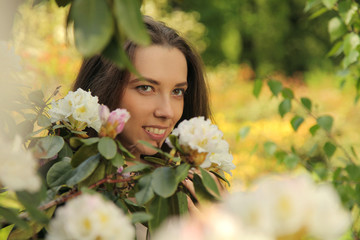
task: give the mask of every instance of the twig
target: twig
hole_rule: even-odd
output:
[[[80,191],[76,191],[72,190],[67,194],[59,198],[49,202],[39,207],[39,210],[45,210],[51,207],[65,202],[77,196],[81,195],[82,192]],[[133,180],[133,178],[132,177],[119,179],[110,179],[113,177],[113,173],[105,178],[89,186],[88,188],[91,189],[101,185],[105,183],[113,183],[128,182]]]

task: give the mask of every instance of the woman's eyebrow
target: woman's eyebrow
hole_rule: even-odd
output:
[[[155,85],[159,85],[161,84],[157,81],[153,79],[147,78],[137,78],[129,81],[131,82],[129,83],[145,82],[147,82]],[[178,83],[174,86],[178,87],[187,86],[187,81],[183,81],[185,82]]]

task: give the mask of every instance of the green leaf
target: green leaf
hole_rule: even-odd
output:
[[[62,137],[58,136],[48,136],[43,138],[42,138],[38,141],[36,145],[36,149],[37,153],[42,157],[40,158],[47,159],[53,157],[62,149],[64,145],[64,141]]]
[[[183,192],[180,191],[176,193],[178,201],[179,210],[179,214],[181,215],[185,215],[187,214],[189,210],[188,209],[188,204],[187,195]]]
[[[280,150],[278,151],[276,151],[274,155],[276,158],[278,163],[280,164],[284,163],[284,160],[287,155],[288,154],[284,151]]]
[[[230,183],[225,177],[214,171],[209,171],[212,173],[219,179],[220,179],[228,184],[229,188],[230,187]]]
[[[297,130],[302,123],[303,123],[304,119],[305,118],[298,116],[296,116],[292,118],[291,123],[292,128],[293,126],[294,131],[298,131]]]
[[[64,159],[54,164],[49,170],[47,174],[46,179],[48,186],[52,188],[53,187],[59,186],[65,184],[70,177],[73,176],[73,169],[71,165],[69,157]]]
[[[101,155],[105,157],[106,159],[110,159],[114,158],[117,152],[117,146],[115,142],[112,138],[108,137],[105,137],[101,138],[98,144],[98,149]]]
[[[270,80],[269,82],[268,80],[268,85],[270,89],[274,96],[275,96],[279,95],[277,94],[280,93],[283,88],[282,83],[278,81],[274,80]]]
[[[24,229],[30,228],[29,227],[26,221],[25,221],[18,216],[19,215],[18,212],[12,209],[5,208],[1,206],[0,207],[0,215],[5,218],[8,222],[13,223],[17,226]],[[5,239],[7,239],[6,237]]]
[[[268,141],[264,143],[264,149],[266,153],[272,156],[276,151],[277,147],[277,146],[274,142]]]
[[[175,175],[177,184],[178,184],[185,179],[188,175],[189,170],[191,166],[189,164],[185,163],[183,163],[176,167],[175,171]]]
[[[135,172],[141,171],[145,169],[151,168],[152,166],[148,164],[142,163],[137,162],[135,165],[129,166],[125,168],[124,169],[122,173]]]
[[[317,124],[316,124],[309,129],[309,130],[313,137],[316,133],[320,128],[321,127]]]
[[[71,158],[73,155],[72,149],[69,146],[66,142],[64,142],[64,146],[63,147],[58,154],[58,158],[60,159],[66,157],[67,157]]]
[[[114,30],[114,24],[112,16],[111,11],[106,1],[90,0],[77,0],[73,2],[70,11],[70,17],[74,22],[74,28],[75,44],[77,48],[82,55],[86,57],[90,57],[101,52],[109,42],[113,34]]]
[[[261,79],[256,79],[254,84],[253,95],[257,98],[258,98],[262,88],[263,82]]]
[[[284,163],[287,167],[287,168],[292,169],[294,169],[298,164],[300,160],[300,158],[295,154],[291,153],[289,154],[283,159]]]
[[[357,61],[359,57],[359,52],[357,50],[353,50],[348,54],[350,55],[345,55],[345,57],[343,59],[342,63],[342,67],[345,69],[349,67],[349,66]]]
[[[172,168],[168,167],[162,167],[155,169],[155,170],[152,174],[152,179],[151,184],[152,182],[152,188],[156,194],[157,193],[160,196],[165,198],[169,197],[174,194],[176,190],[178,185],[176,177],[175,172]]]
[[[332,9],[332,8],[338,0],[322,0],[322,2],[328,9]]]
[[[356,34],[352,32],[347,34],[344,39],[344,54],[346,55],[350,55],[353,50],[356,50],[360,43],[360,37]]]
[[[336,150],[336,146],[330,142],[326,142],[323,148],[328,158],[331,158],[333,154],[334,154]]]
[[[111,159],[111,162],[113,166],[118,168],[124,165],[125,164],[125,160],[123,156],[121,154],[117,153],[116,153],[115,157]]]
[[[138,223],[143,223],[148,221],[152,219],[154,217],[150,214],[145,212],[136,212],[131,215],[131,220],[133,224]]]
[[[105,57],[115,63],[120,69],[124,69],[126,67],[128,70],[136,75],[140,76],[140,75],[132,64],[127,55],[122,47],[122,44],[117,42],[115,39],[112,39],[105,49],[104,48],[103,54]]]
[[[210,200],[211,201],[215,200],[214,196],[208,192],[202,181],[200,176],[196,174],[194,174],[193,178],[193,182],[195,190],[196,197],[200,203],[205,202]]]
[[[344,50],[344,48],[343,41],[339,41],[331,48],[332,49],[328,52],[327,57],[335,56],[335,57],[340,55]]]
[[[44,115],[40,115],[37,120],[37,124],[41,127],[48,127],[52,125],[50,120],[45,116]]]
[[[98,151],[95,145],[95,144],[93,145],[88,145],[90,146],[85,145],[81,146],[75,153],[71,161],[71,164],[74,168],[78,166],[87,159],[92,156],[93,156],[98,153]]]
[[[289,99],[285,99],[280,103],[279,108],[279,113],[281,116],[282,117],[291,110],[291,100]]]
[[[144,160],[148,162],[153,163],[164,166],[167,165],[168,165],[168,160],[156,157],[149,156],[145,156],[144,159]]]
[[[357,158],[358,158],[355,148],[352,146],[351,147],[351,151],[354,157]]]
[[[150,174],[143,176],[139,181],[140,190],[135,193],[135,197],[138,204],[141,205],[145,204],[146,203],[152,199],[155,195],[153,190],[151,180],[152,182],[152,175]]]
[[[248,134],[249,133],[251,128],[249,127],[251,126],[245,126],[241,128],[238,133],[236,137],[236,139],[237,141],[240,137],[240,139],[244,139]]]
[[[330,132],[333,124],[333,118],[331,116],[325,115],[326,116],[322,116],[318,118],[317,119],[317,123],[320,127],[329,132]]]
[[[128,151],[119,141],[116,141],[120,150],[128,157],[131,158],[135,158],[135,156]]]
[[[293,99],[294,97],[293,91],[289,88],[284,88],[282,91],[282,96],[287,99]]]
[[[79,166],[75,168],[73,175],[70,179],[67,180],[66,184],[71,187],[79,183],[84,180],[92,174],[99,164],[100,162],[100,154],[96,154],[96,155],[90,157],[79,165]]]
[[[41,107],[45,105],[44,101],[43,98],[44,100],[44,95],[42,91],[41,90],[37,90],[32,92],[28,95],[28,97],[31,102],[36,104],[36,105]]]
[[[358,9],[358,4],[354,3],[353,4],[351,0],[347,0],[343,1],[340,1],[338,5],[339,13],[344,22],[348,25],[351,21],[356,13],[356,12]]]
[[[329,22],[328,27],[328,31],[330,35],[330,39],[332,42],[343,36],[347,31],[345,24],[342,21],[339,17],[333,17]]]
[[[360,167],[356,165],[350,164],[351,165],[347,165],[345,169],[349,176],[351,180],[355,182],[359,182],[360,180]]]
[[[321,4],[321,0],[307,0],[306,3],[304,10],[304,12],[306,12],[313,8],[315,6],[319,4],[320,2]]]
[[[312,14],[311,15],[309,18],[309,20],[315,19],[316,18],[322,15],[328,11],[328,9],[324,7],[322,8],[321,8]]]
[[[206,189],[210,192],[215,193],[215,196],[220,197],[220,193],[215,181],[209,173],[205,170],[201,168],[200,169],[201,174],[202,178],[202,181]]]
[[[151,43],[151,41],[144,24],[142,16],[140,12],[140,5],[138,0],[114,0],[114,14],[116,19],[119,32],[125,32],[128,37],[133,41],[141,45],[147,45]]]
[[[173,147],[178,151],[183,154],[185,154],[184,150],[182,148],[179,143],[179,140],[177,136],[173,135],[170,134],[168,137]]]
[[[12,240],[29,239],[33,238],[35,234],[36,234],[42,229],[45,227],[45,224],[40,224],[36,222],[32,221],[30,221],[29,226],[30,224],[30,228],[28,229],[23,229],[19,228],[14,230],[11,232],[9,237],[8,240]],[[56,206],[54,206],[45,211],[46,216],[49,218],[52,216],[56,208]]]
[[[160,149],[155,147],[149,143],[145,141],[141,140],[138,141],[138,142],[154,150],[167,157],[173,160],[177,159],[171,155],[170,154],[165,152]]]
[[[9,225],[0,229],[0,239],[4,239],[4,240],[8,239],[8,237],[14,226],[14,224],[10,225]],[[0,214],[1,216],[2,214],[0,212]],[[1,212],[1,209],[0,211]]]
[[[31,217],[31,219],[41,224],[47,224],[49,220],[48,216],[43,212],[38,209],[38,207],[43,197],[41,193],[29,193],[25,191],[19,191],[15,193],[19,201],[25,208]]]
[[[85,138],[79,138],[79,142],[80,140],[83,144],[84,142],[84,145],[91,145],[96,143],[99,142],[100,138],[96,137],[91,137],[93,138],[89,138],[83,139]]]
[[[147,209],[148,211],[153,217],[149,222],[149,229],[151,234],[161,225],[163,221],[167,219],[169,215],[168,203],[167,199],[160,197],[161,196],[156,196],[150,203]]]

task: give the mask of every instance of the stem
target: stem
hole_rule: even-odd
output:
[[[326,132],[328,138],[332,140],[337,147],[342,150],[342,151],[349,160],[354,164],[356,164],[356,162],[354,160],[342,145],[341,146],[330,132]],[[305,107],[303,105],[300,101],[300,100],[294,97],[294,100],[306,110],[307,114],[317,121],[317,117],[318,118],[315,114]]]
[[[73,198],[82,194],[82,192],[81,191],[71,190],[69,193],[45,204],[39,207],[39,210],[45,210],[51,207],[65,202]],[[113,175],[113,173],[105,178],[100,180],[97,182],[89,186],[88,188],[91,189],[101,185],[105,183],[113,183],[128,182],[133,180],[133,178],[132,177],[119,179],[112,179]]]

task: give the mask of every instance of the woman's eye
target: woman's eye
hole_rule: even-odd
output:
[[[179,89],[174,89],[173,92],[174,95],[177,96],[183,96],[185,93],[185,89],[177,88]]]
[[[148,85],[142,85],[140,86],[135,87],[140,91],[143,92],[151,92],[152,91],[152,87]]]

